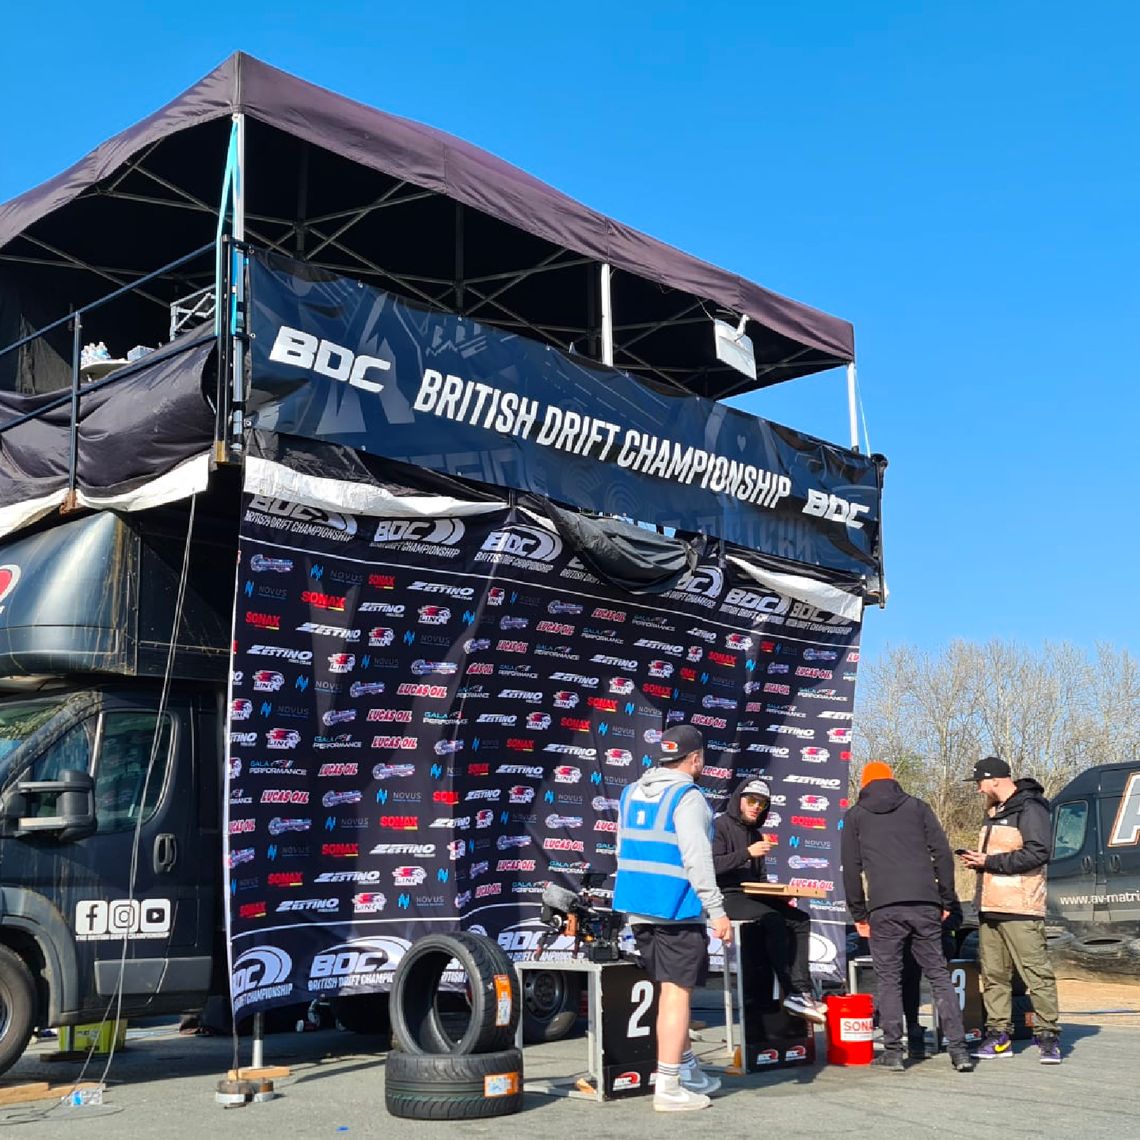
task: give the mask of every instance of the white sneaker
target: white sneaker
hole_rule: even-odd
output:
[[[691,1091],[682,1085],[673,1090],[656,1089],[653,1098],[653,1106],[655,1111],[665,1112],[699,1110],[711,1106],[712,1102],[708,1095]]]
[[[821,1003],[816,1002],[813,995],[794,993],[786,996],[782,1003],[783,1008],[793,1015],[821,1025],[826,1023],[826,1007]]]
[[[699,1064],[690,1068],[681,1067],[680,1078],[681,1086],[692,1092],[702,1094],[711,1094],[717,1092],[721,1087],[721,1079],[707,1073]]]

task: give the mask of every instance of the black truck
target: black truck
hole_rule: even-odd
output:
[[[1083,973],[1140,977],[1140,762],[1094,766],[1077,776],[1053,799],[1053,844],[1048,881],[1048,918],[1050,950],[1059,967]]]
[[[169,527],[181,512],[172,510],[128,517],[102,512],[15,539],[0,547],[0,755],[0,1002],[6,1015],[0,1028],[0,1071],[20,1056],[34,1027],[99,1021],[107,1015],[121,979],[123,1016],[194,1008],[225,982],[221,937],[221,736],[224,726],[233,558],[237,536],[202,532],[190,551],[193,572],[173,653],[168,648],[183,551]]]

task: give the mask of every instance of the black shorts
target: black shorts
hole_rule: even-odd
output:
[[[668,982],[687,989],[703,985],[708,975],[708,936],[704,923],[686,923],[667,925],[636,924],[633,928],[636,945],[650,977],[657,983]]]

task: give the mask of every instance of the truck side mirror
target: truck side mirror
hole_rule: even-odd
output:
[[[34,781],[19,781],[15,787],[27,811],[28,797],[55,797],[54,814],[21,816],[17,822],[15,834],[19,836],[35,834],[49,834],[64,842],[76,841],[95,833],[97,827],[94,805],[94,780],[86,771],[62,770],[57,780]]]

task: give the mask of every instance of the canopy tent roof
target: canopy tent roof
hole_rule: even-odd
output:
[[[16,291],[29,325],[60,316],[213,240],[233,112],[245,113],[245,234],[251,242],[372,282],[399,293],[595,357],[600,355],[599,263],[613,266],[614,364],[625,371],[658,378],[714,400],[852,361],[854,333],[850,324],[723,271],[597,213],[483,150],[429,127],[370,108],[237,53],[162,109],[101,145],[64,173],[0,207],[0,287]],[[169,274],[100,311],[92,334],[121,350],[136,342],[155,343],[168,338],[170,302],[213,281],[212,258]],[[709,317],[718,311],[747,316],[759,373],[755,383],[716,360]]]

